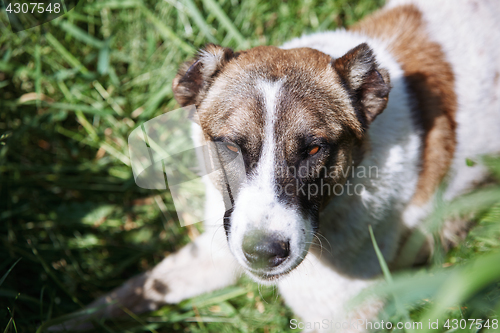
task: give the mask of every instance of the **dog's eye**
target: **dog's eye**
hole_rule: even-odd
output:
[[[238,153],[239,152],[239,148],[236,146],[229,144],[225,144],[226,148],[231,151],[235,153]]]
[[[320,147],[316,145],[311,147],[310,147],[308,152],[309,156],[313,156],[313,155],[317,154],[320,149]]]

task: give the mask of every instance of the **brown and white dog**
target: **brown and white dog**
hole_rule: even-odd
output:
[[[145,274],[132,280],[106,297],[95,302],[92,307],[117,298],[119,304],[137,312],[152,310],[165,303],[172,303],[232,284],[243,270],[260,284],[276,284],[287,305],[304,321],[315,322],[333,318],[367,318],[375,316],[381,304],[376,302],[349,313],[345,312],[344,303],[378,279],[380,268],[369,234],[370,224],[387,263],[396,265],[403,239],[419,226],[431,210],[437,186],[447,177],[446,200],[472,189],[487,174],[482,166],[467,167],[464,159],[500,151],[500,4],[495,0],[415,1],[396,0],[350,29],[314,34],[293,40],[280,47],[264,46],[238,52],[211,44],[183,66],[173,83],[174,96],[182,106],[195,105],[199,119],[192,134],[199,146],[215,142],[226,153],[241,156],[245,167],[245,179],[231,195],[232,209],[227,212],[222,201],[223,182],[214,175],[207,184],[207,216],[220,216],[218,227],[207,225],[204,234]],[[106,315],[116,315],[121,308],[115,304],[107,308]]]

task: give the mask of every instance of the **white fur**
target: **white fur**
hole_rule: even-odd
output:
[[[386,260],[390,261],[394,257],[396,246],[393,241],[399,236],[399,230],[393,226],[399,226],[404,203],[409,201],[415,190],[419,171],[417,166],[420,156],[420,139],[411,119],[411,112],[407,101],[406,88],[401,67],[385,49],[385,44],[367,37],[342,30],[320,33],[302,37],[285,44],[282,48],[310,47],[319,50],[337,59],[359,44],[365,42],[373,49],[377,60],[381,67],[389,71],[392,88],[387,107],[372,123],[368,132],[371,150],[364,158],[360,166],[366,168],[375,166],[378,171],[378,178],[355,178],[351,180],[353,185],[362,184],[366,190],[359,196],[344,196],[337,198],[322,212],[320,223],[328,224],[330,220],[344,220],[344,230],[331,235],[330,242],[333,246],[333,253],[343,253],[341,261],[345,261],[344,256],[359,256],[358,251],[349,251],[350,248],[357,249],[361,244],[365,244],[364,252],[373,253],[373,249],[369,240],[367,232],[368,225],[371,224],[379,242],[385,244]],[[352,269],[359,271],[377,271],[379,268],[376,260],[367,266],[367,260],[352,260]]]
[[[312,236],[307,237],[310,233],[312,223],[303,220],[299,213],[281,203],[277,200],[275,182],[275,170],[276,144],[274,136],[276,117],[276,106],[280,96],[281,81],[271,82],[261,81],[257,87],[259,92],[263,97],[265,108],[265,141],[263,142],[262,155],[254,173],[250,175],[247,183],[243,185],[236,200],[230,228],[229,245],[232,252],[243,267],[249,268],[242,250],[243,237],[249,230],[258,229],[280,234],[285,239],[290,239],[290,258],[287,262],[272,270],[272,274],[281,274],[296,266],[307,252]],[[252,278],[261,283],[267,282],[250,273]],[[307,230],[305,235],[300,230]]]
[[[200,52],[200,56],[199,60],[203,63],[203,68],[202,70],[204,74],[205,79],[209,79],[207,78],[216,71],[218,67],[222,62],[223,54],[221,51],[214,53],[205,50],[201,50]]]
[[[366,155],[360,167],[377,166],[378,178],[352,178],[353,187],[361,183],[365,189],[360,196],[351,196],[345,195],[337,198],[320,214],[320,225],[341,221],[342,229],[325,236],[331,246],[324,245],[325,249],[331,251],[338,267],[354,275],[358,274],[369,276],[379,271],[379,264],[374,252],[368,232],[368,225],[372,225],[377,242],[383,245],[385,259],[390,262],[394,257],[398,246],[397,241],[401,231],[400,223],[405,205],[411,198],[415,190],[419,171],[417,166],[420,156],[420,143],[419,134],[412,122],[401,67],[386,50],[383,43],[358,34],[340,30],[340,31],[320,33],[302,37],[285,44],[282,48],[311,47],[337,58],[365,41],[373,50],[380,67],[387,69],[390,75],[392,88],[387,108],[372,123],[368,133],[371,144],[371,151]],[[310,321],[320,318],[337,318],[341,321],[346,319],[343,302],[372,282],[353,278],[347,278],[324,262],[310,259],[311,263],[304,261],[294,273],[293,284],[286,278],[279,284],[280,290],[288,305],[305,320]],[[321,274],[299,274],[313,269]],[[319,301],[314,306],[313,298]],[[367,312],[372,312],[369,306]],[[310,253],[306,259],[311,258]],[[310,267],[313,263],[315,268]]]
[[[424,0],[415,1],[401,0],[392,0],[388,6],[392,7],[407,3],[413,3],[424,13],[431,38],[440,44],[452,66],[456,81],[455,88],[458,97],[457,124],[457,146],[450,175],[446,198],[450,199],[469,190],[485,176],[485,168],[479,164],[473,167],[466,167],[465,158],[477,159],[482,154],[495,153],[500,151],[500,81],[494,82],[496,74],[500,74],[500,2],[496,0],[462,0],[446,1]]]

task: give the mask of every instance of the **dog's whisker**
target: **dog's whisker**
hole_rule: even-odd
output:
[[[260,297],[267,305],[268,303],[265,299],[262,293],[261,288],[263,285],[260,283],[258,283],[258,289]]]
[[[213,265],[214,263],[214,258],[213,260],[214,251],[212,251],[213,249],[213,245],[215,237],[220,228],[224,227],[223,226],[221,223],[220,225],[218,225],[212,236],[210,247],[211,251],[211,260]],[[221,244],[219,244],[219,251],[223,249],[223,245]]]
[[[331,255],[332,247],[330,241],[323,235],[321,233],[317,232],[316,234],[315,232],[315,236],[319,238],[320,237],[322,237],[327,243],[330,249],[330,252],[329,252]]]

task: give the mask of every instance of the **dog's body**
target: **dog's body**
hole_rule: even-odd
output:
[[[207,216],[220,215],[219,226],[207,225],[204,234],[153,269],[91,305],[101,304],[114,298],[132,311],[141,312],[229,285],[244,271],[260,283],[276,283],[285,301],[303,321],[314,322],[335,318],[370,318],[377,314],[382,303],[372,302],[345,314],[344,303],[376,280],[381,269],[367,229],[370,224],[387,263],[396,266],[403,239],[420,225],[431,209],[436,190],[446,175],[448,184],[444,196],[448,200],[471,189],[487,175],[480,164],[467,168],[465,160],[483,154],[500,152],[500,8],[496,1],[401,1],[391,2],[383,9],[349,30],[314,34],[293,40],[281,48],[261,47],[237,53],[210,45],[180,71],[174,82],[174,92],[181,105],[196,104],[199,120],[193,135],[198,146],[216,142],[243,156],[246,176],[238,188],[230,193],[233,208],[227,213],[221,194],[226,191],[217,172],[207,184]],[[300,185],[317,184],[320,177],[325,184],[347,186],[355,193],[302,195]],[[277,165],[288,169],[306,165],[306,174],[276,176]],[[328,166],[330,170],[351,170],[330,175],[315,173],[320,166]],[[292,189],[290,193],[276,193],[275,185]],[[113,316],[120,308],[114,304],[105,311]],[[310,246],[317,234],[323,248]],[[401,263],[408,266],[420,259]]]

